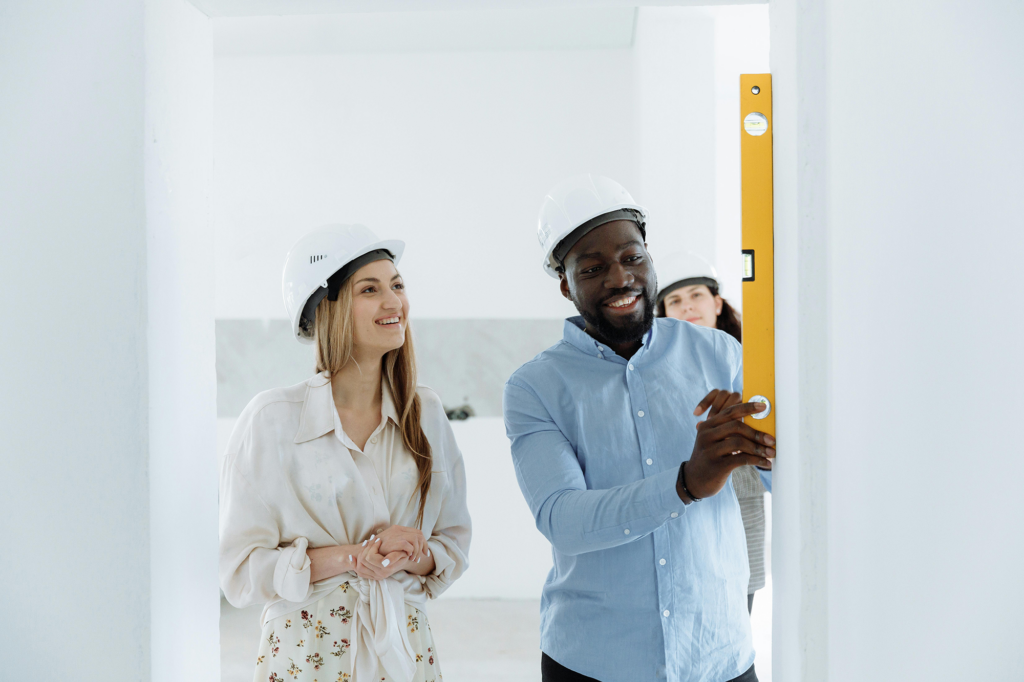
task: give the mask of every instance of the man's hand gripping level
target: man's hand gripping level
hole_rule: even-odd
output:
[[[774,438],[743,423],[742,419],[766,409],[763,403],[743,403],[741,394],[717,389],[711,391],[698,405],[694,411],[696,417],[708,412],[707,420],[697,423],[698,433],[691,457],[684,465],[683,477],[686,490],[699,500],[717,494],[725,485],[731,472],[740,466],[752,465],[771,470],[773,459],[776,455]],[[677,486],[681,498],[687,499],[685,492]]]

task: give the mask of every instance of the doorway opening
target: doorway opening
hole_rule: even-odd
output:
[[[422,382],[436,390],[454,417],[453,428],[466,461],[470,511],[475,522],[470,571],[429,608],[447,680],[539,680],[539,594],[551,563],[550,546],[536,529],[518,488],[500,413],[503,382],[521,364],[560,339],[563,319],[577,313],[540,270],[535,235],[537,209],[545,191],[562,178],[587,171],[615,178],[650,210],[649,243],[653,255],[692,250],[717,267],[725,299],[742,312],[740,222],[739,73],[768,73],[768,5],[715,7],[605,7],[214,18],[214,169],[212,207],[215,240],[218,452],[222,453],[237,416],[256,392],[300,382],[313,373],[312,353],[292,341],[281,300],[280,275],[284,252],[309,228],[331,222],[359,222],[408,244],[402,272],[408,284]],[[224,602],[221,609],[222,681],[251,680],[260,633],[258,607],[239,611]],[[771,681],[771,503],[765,496],[765,582],[755,595],[752,622],[758,678]],[[516,561],[508,562],[508,547],[516,547]]]

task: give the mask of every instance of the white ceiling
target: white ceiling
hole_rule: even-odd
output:
[[[635,0],[190,0],[194,5],[210,17],[249,16],[278,16],[346,13],[427,11],[448,10],[541,9],[557,7],[575,7],[579,8],[653,6],[698,6],[752,4],[764,4],[768,0],[647,0],[639,2]]]
[[[636,11],[634,6],[583,8],[507,9],[487,11],[431,11],[282,16],[261,16],[218,18],[213,22],[215,53],[220,56],[266,54],[317,54],[381,52],[627,48],[632,45]]]

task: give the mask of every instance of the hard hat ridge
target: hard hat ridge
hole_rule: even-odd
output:
[[[562,260],[567,252],[584,234],[604,223],[622,219],[631,220],[637,223],[646,239],[647,210],[636,203],[622,185],[606,177],[589,174],[585,174],[565,179],[547,193],[540,209],[537,231],[538,240],[544,252],[543,267],[549,276],[557,278]],[[611,214],[617,214],[612,219],[600,219]]]

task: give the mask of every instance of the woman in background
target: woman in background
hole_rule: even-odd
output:
[[[733,336],[738,342],[742,342],[740,316],[721,295],[717,272],[707,261],[691,252],[671,254],[655,263],[659,277],[658,316],[684,320],[701,326],[719,329]],[[748,589],[748,612],[752,611],[754,593],[765,585],[764,535],[765,530],[764,495],[766,490],[753,466],[743,466],[733,471],[732,480],[739,503],[746,536],[750,574]]]
[[[220,490],[220,583],[229,602],[237,608],[264,603],[255,681],[424,682],[441,678],[437,654],[423,606],[447,588],[467,567],[471,528],[467,509],[463,461],[437,395],[418,385],[404,283],[396,268],[405,246],[401,241],[381,241],[366,227],[333,225],[311,231],[288,252],[283,279],[285,303],[296,339],[315,346],[317,374],[299,385],[262,392],[251,401],[239,418],[222,463]]]

